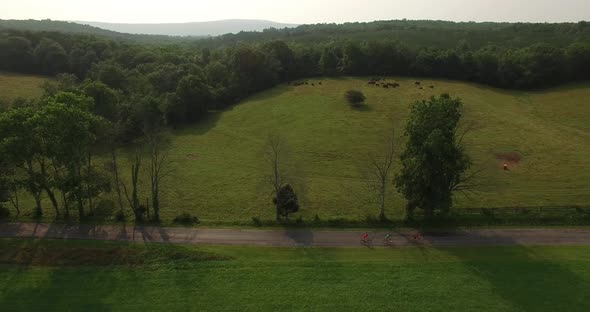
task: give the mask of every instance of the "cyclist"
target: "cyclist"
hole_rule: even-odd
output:
[[[365,232],[362,236],[362,241],[365,245],[368,241],[368,233]]]
[[[389,232],[387,235],[386,233],[384,240],[385,244],[392,244],[392,236]]]

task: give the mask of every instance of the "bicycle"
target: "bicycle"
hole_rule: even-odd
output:
[[[364,246],[370,247],[372,243],[372,239],[368,234],[364,234],[362,238],[361,236],[360,244]]]
[[[383,242],[385,246],[393,246],[395,245],[393,239],[392,235],[388,234],[385,237]]]

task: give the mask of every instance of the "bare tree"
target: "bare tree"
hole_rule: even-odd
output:
[[[166,150],[166,146],[168,142],[166,135],[161,131],[155,131],[147,131],[145,133],[150,156],[150,170],[149,172],[151,191],[152,206],[154,214],[154,220],[159,222],[160,202],[160,188],[162,179],[171,172],[167,169],[168,160]]]
[[[369,153],[369,162],[370,182],[373,190],[378,194],[379,198],[380,211],[379,216],[380,219],[385,219],[385,208],[387,191],[387,187],[392,181],[392,171],[395,158],[395,132],[393,126],[390,134],[382,148],[378,153]]]
[[[267,177],[269,183],[272,187],[272,192],[273,198],[276,198],[282,189],[288,182],[286,170],[284,170],[284,163],[288,154],[288,146],[285,138],[275,134],[268,137],[266,145],[265,157],[269,165],[270,173]],[[276,220],[279,221],[281,216],[281,209],[279,200],[275,200]]]
[[[117,193],[118,205],[119,205],[120,215],[124,215],[124,211],[123,204],[121,189],[121,182],[118,165],[118,161],[116,147],[112,147],[111,149],[112,167],[112,171],[114,176],[115,184],[115,189]]]
[[[139,174],[142,161],[141,151],[138,147],[135,151],[133,156],[131,168],[131,195],[129,195],[128,189],[125,183],[121,180],[121,185],[123,189],[125,196],[134,214],[137,221],[141,220],[143,216],[143,212],[140,211],[140,203],[138,194],[138,190]]]

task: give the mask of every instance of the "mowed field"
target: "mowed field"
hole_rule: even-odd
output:
[[[0,239],[0,302],[3,311],[52,311],[75,310],[98,311],[181,310],[217,311],[363,311],[589,311],[590,301],[583,295],[590,292],[590,247],[527,247],[523,246],[437,249],[415,247],[387,249],[346,248],[342,249],[307,248],[201,247],[176,245],[111,243],[87,241],[41,241]]]
[[[467,148],[474,161],[474,170],[480,170],[477,188],[471,194],[455,196],[457,208],[586,204],[590,202],[590,144],[590,85],[576,85],[540,92],[511,92],[458,82],[422,80],[423,90],[416,86],[413,79],[389,79],[402,85],[397,89],[387,89],[367,85],[367,79],[324,79],[321,86],[317,84],[296,87],[284,85],[253,97],[226,111],[212,114],[211,118],[199,125],[176,132],[171,153],[173,174],[166,189],[164,216],[170,218],[182,211],[190,212],[204,219],[223,220],[248,220],[252,217],[272,218],[274,214],[265,177],[271,171],[263,153],[268,135],[279,133],[287,139],[290,151],[287,163],[303,198],[301,217],[310,219],[317,215],[323,219],[338,218],[363,219],[369,214],[377,214],[376,196],[369,192],[366,170],[368,153],[379,153],[393,121],[397,132],[399,151],[403,148],[403,132],[411,103],[446,92],[463,100],[465,108],[465,123],[475,127],[465,138]],[[349,89],[360,89],[367,95],[367,108],[359,110],[351,109],[344,100],[343,93]],[[402,216],[405,203],[392,185],[386,213],[390,216]],[[510,171],[501,170],[503,163],[515,153],[521,160],[510,162]]]
[[[32,99],[40,97],[42,93],[41,84],[48,79],[46,77],[25,75],[0,72],[0,105],[4,105],[9,104],[17,98]]]
[[[323,220],[340,218],[360,221],[378,213],[376,195],[370,192],[367,171],[369,153],[379,154],[392,123],[396,129],[398,151],[403,150],[403,132],[411,104],[415,101],[446,93],[464,100],[464,126],[470,125],[474,128],[465,138],[467,150],[474,160],[473,169],[479,171],[478,186],[469,194],[458,194],[455,198],[456,207],[467,208],[560,205],[585,205],[590,203],[590,100],[590,84],[579,84],[535,92],[507,91],[463,82],[389,77],[387,81],[401,83],[401,88],[389,89],[367,85],[368,78],[309,79],[309,85],[295,86],[285,85],[260,93],[225,111],[215,112],[199,124],[174,131],[169,155],[171,174],[163,181],[162,216],[166,223],[185,211],[197,216],[203,221],[218,222],[249,222],[253,216],[269,221],[274,218],[270,189],[266,177],[270,171],[264,152],[268,135],[279,134],[288,140],[289,152],[285,163],[301,200],[301,210],[297,215],[308,221],[318,216]],[[386,212],[389,217],[402,218],[405,202],[390,184]],[[344,91],[359,88],[367,97],[366,108],[353,110],[344,100]],[[142,202],[147,199],[147,172],[143,173]],[[128,183],[129,167],[123,154],[121,168]],[[47,215],[51,219],[52,209],[48,200],[45,204]],[[24,211],[32,212],[32,202],[25,201]],[[504,162],[509,162],[510,171],[501,170]],[[422,88],[414,84],[420,80]],[[394,172],[400,168],[397,161]]]

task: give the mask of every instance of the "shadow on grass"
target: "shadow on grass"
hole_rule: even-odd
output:
[[[144,308],[152,311],[155,304],[164,310],[169,306],[173,306],[175,310],[194,310],[194,303],[187,299],[194,297],[193,288],[207,286],[210,261],[229,260],[227,257],[197,250],[186,246],[176,245],[114,243],[73,241],[72,242],[39,240],[0,241],[3,245],[1,250],[12,250],[11,255],[3,255],[0,273],[2,280],[0,302],[3,311],[68,311],[72,310],[107,311],[118,309],[122,310]]]
[[[351,105],[349,106],[353,109],[352,110],[360,112],[369,112],[373,111],[373,108],[370,106],[366,104],[362,104],[360,105]]]
[[[479,237],[475,234],[471,234],[475,240],[492,240],[501,245],[512,245],[507,247],[478,247],[470,252],[465,252],[465,249],[455,247],[443,250],[459,258],[469,270],[489,283],[493,290],[493,295],[499,296],[515,310],[522,311],[590,311],[590,302],[585,296],[590,290],[589,282],[578,275],[565,265],[546,258],[534,248],[521,245],[515,240],[505,237]]]
[[[206,117],[189,126],[179,127],[174,130],[175,135],[204,135],[212,129],[215,128],[224,113],[229,112],[244,102],[251,101],[268,101],[280,96],[285,93],[294,90],[293,86],[282,85],[276,88],[262,91],[251,96],[239,100],[235,103],[228,106],[227,107],[209,111]]]

